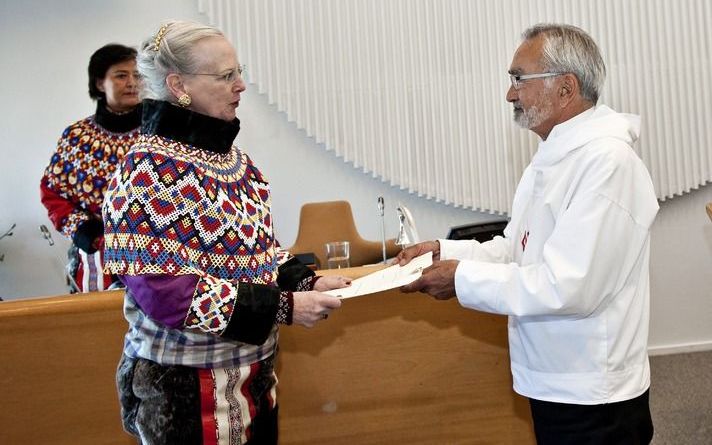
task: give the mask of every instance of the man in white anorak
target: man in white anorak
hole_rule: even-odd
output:
[[[435,263],[416,281],[401,289],[406,292],[423,291],[441,300],[455,297],[466,308],[509,316],[509,343],[514,390],[529,399],[538,444],[648,444],[654,435],[649,406],[650,371],[648,358],[650,229],[659,207],[648,171],[632,147],[640,133],[640,118],[597,104],[605,77],[605,66],[596,43],[582,30],[573,26],[541,24],[526,30],[509,68],[511,83],[506,98],[513,106],[515,122],[541,137],[537,152],[523,174],[515,193],[510,220],[502,236],[487,242],[442,240],[420,243],[401,252],[397,258],[401,265],[428,251],[433,251]]]

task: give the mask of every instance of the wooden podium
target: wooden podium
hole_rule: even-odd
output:
[[[440,302],[422,294],[404,294],[394,290],[346,300],[328,319],[310,330],[297,325],[280,328],[279,368],[280,444],[516,444],[534,443],[528,403],[511,389],[505,318],[464,309],[454,300]],[[0,379],[4,402],[0,406],[0,443],[105,444],[136,443],[121,430],[114,377],[126,327],[121,310],[123,291],[0,302]],[[366,267],[341,270],[342,274],[356,278],[374,269]]]

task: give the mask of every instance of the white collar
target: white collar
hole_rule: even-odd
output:
[[[546,140],[549,141],[554,138],[562,134],[563,134],[583,120],[585,120],[593,114],[596,109],[596,106],[593,106],[565,121],[560,123],[553,127]]]

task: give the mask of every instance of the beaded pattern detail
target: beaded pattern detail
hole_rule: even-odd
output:
[[[44,173],[48,186],[64,198],[75,203],[80,203],[85,211],[99,216],[104,195],[109,179],[115,171],[119,162],[138,137],[138,128],[126,133],[115,133],[98,126],[93,115],[66,128],[59,141],[57,149]],[[61,229],[64,236],[72,237],[78,224],[89,218],[84,212],[78,211],[61,221]]]
[[[271,218],[269,185],[247,155],[234,148],[226,154],[209,152],[156,136],[142,136],[126,158],[121,169],[110,182],[103,210],[105,227],[106,270],[116,274],[165,274],[174,275],[191,274],[270,285],[275,281],[277,269]]]
[[[293,294],[290,292],[281,292],[279,299],[278,309],[276,316],[276,323],[281,324],[292,324],[293,302]]]
[[[316,281],[319,277],[315,276],[311,276],[306,278],[305,278],[297,283],[296,288],[296,292],[310,291],[314,289],[314,285]]]
[[[62,219],[62,234],[70,238],[76,233],[77,229],[81,223],[90,219],[87,213],[83,212],[72,212],[66,217]]]
[[[197,328],[207,333],[220,334],[225,330],[229,322],[230,317],[233,311],[234,302],[237,295],[237,286],[228,281],[216,279],[213,277],[206,277],[198,283],[185,323],[187,328]]]

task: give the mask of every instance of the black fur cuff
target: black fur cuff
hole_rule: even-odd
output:
[[[298,291],[298,285],[306,279],[314,276],[315,274],[312,270],[300,262],[297,258],[293,257],[281,265],[278,270],[277,284],[281,290]]]
[[[239,282],[238,291],[231,318],[222,335],[224,337],[250,344],[261,345],[266,341],[275,323],[280,297],[280,291],[277,287],[251,283]]]
[[[94,254],[97,250],[93,245],[94,241],[103,235],[104,230],[103,221],[96,219],[89,219],[79,225],[73,237],[74,244],[80,249],[89,254]]]

